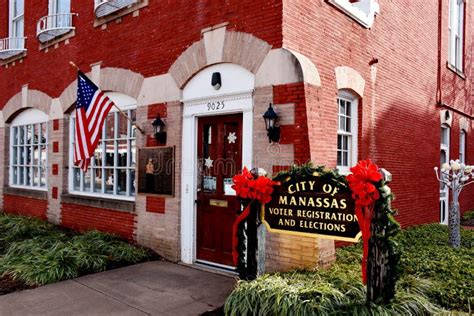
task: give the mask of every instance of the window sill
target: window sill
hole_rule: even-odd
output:
[[[99,208],[109,209],[117,211],[130,212],[135,212],[135,202],[130,200],[120,200],[116,199],[99,197],[90,195],[89,196],[71,193],[61,194],[61,203],[68,203],[94,207]]]
[[[94,23],[94,27],[98,27],[120,18],[131,13],[135,13],[135,11],[139,11],[140,9],[145,7],[149,5],[149,0],[144,0],[139,3],[134,4],[127,8],[122,9],[118,11],[112,13],[103,17],[97,18],[96,16]]]
[[[10,187],[5,187],[3,190],[3,194],[15,195],[20,196],[29,197],[38,199],[47,200],[48,198],[48,193],[46,188],[42,189],[38,188],[38,189],[34,188],[20,187],[16,187],[8,186]]]
[[[456,74],[464,80],[466,80],[466,76],[462,71],[458,69],[448,61],[446,64],[448,69],[455,73]]]
[[[356,7],[346,0],[327,0],[327,2],[334,6],[361,25],[366,28],[370,28],[373,24],[375,19],[375,14],[379,13],[379,4],[374,2],[372,10],[374,12],[367,13]]]
[[[75,30],[73,29],[67,33],[60,35],[54,39],[44,43],[40,43],[39,46],[39,50],[45,50],[47,53],[47,49],[52,46],[57,45],[62,42],[67,40],[75,36]]]

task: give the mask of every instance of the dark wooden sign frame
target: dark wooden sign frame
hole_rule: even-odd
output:
[[[175,173],[176,169],[175,162],[176,164],[175,153],[175,146],[157,146],[155,147],[147,147],[138,149],[137,166],[137,188],[138,194],[153,195],[157,196],[170,197],[175,197]],[[146,185],[147,181],[146,166],[147,162],[145,162],[145,166],[143,166],[143,161],[148,161],[154,153],[158,153],[160,151],[172,151],[168,154],[170,161],[165,161],[165,166],[160,167],[165,169],[163,169],[163,173],[166,173],[168,167],[171,169],[168,174],[154,174],[153,181],[163,181],[166,176],[168,175],[168,180],[170,181],[165,182],[166,189],[161,192],[151,192],[147,190]],[[146,152],[151,152],[145,157],[141,156]],[[156,179],[156,176],[160,177],[163,179]],[[156,165],[156,163],[160,164],[160,160],[154,164]]]
[[[290,179],[274,187],[274,191],[272,195],[272,201],[261,206],[261,216],[262,220],[269,232],[281,233],[299,236],[305,236],[352,242],[358,242],[362,235],[355,214],[355,203],[351,196],[350,190],[346,187],[338,187],[335,182],[324,180],[317,176],[313,176],[303,179]],[[312,221],[312,225],[318,224],[326,228],[344,224],[345,233],[340,233],[333,231],[330,233],[322,233],[324,230],[306,227],[301,227],[301,223],[297,221],[304,221],[305,225]],[[308,190],[309,184],[304,190],[298,191],[289,188],[297,183],[301,183],[303,181],[314,181],[313,186],[313,190]],[[295,223],[292,227],[284,227],[275,221],[280,219],[287,220],[287,223]],[[350,221],[338,221],[327,217],[332,217],[333,212],[335,217],[350,218]],[[272,207],[275,214],[275,208],[280,209],[285,214],[281,215],[271,214],[270,209]],[[311,205],[295,205],[300,203],[300,197],[305,201],[311,199]],[[313,216],[322,216],[323,218],[316,219],[304,216],[303,214],[307,214]],[[331,203],[339,204],[339,209],[331,207]],[[283,201],[289,202],[294,197],[296,202],[292,205]],[[324,205],[325,199],[327,199],[329,207]],[[328,191],[324,193],[323,187]],[[284,197],[281,201],[279,197]]]

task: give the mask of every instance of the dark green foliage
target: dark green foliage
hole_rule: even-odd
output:
[[[361,281],[360,264],[362,253],[361,244],[337,250],[337,263],[327,270],[297,271],[265,275],[252,282],[241,281],[227,300],[225,308],[227,314],[236,315],[428,315],[441,312],[436,304],[450,310],[469,310],[468,297],[473,301],[474,277],[474,253],[473,249],[474,231],[462,230],[463,243],[461,249],[453,249],[448,245],[447,227],[436,225],[426,225],[402,231],[395,239],[401,251],[400,271],[401,276],[396,286],[395,299],[389,305],[379,305],[371,304],[369,309],[365,302],[366,291]]]
[[[458,309],[468,311],[469,300],[472,308],[474,300],[474,230],[461,230],[461,246],[458,250],[449,246],[448,239],[448,227],[435,224],[406,229],[397,239],[403,254],[401,261],[401,267],[405,274],[412,275],[432,280],[433,284],[431,295],[436,302],[442,306],[451,309]]]
[[[84,234],[70,237],[50,224],[34,219],[15,216],[8,216],[0,215],[0,239],[4,246],[4,256],[0,257],[0,275],[8,275],[29,285],[41,285],[71,278],[90,273],[103,271],[109,268],[127,265],[147,260],[151,257],[151,253],[143,248],[133,246],[112,235],[93,231]]]
[[[474,210],[470,210],[472,211],[465,212],[463,216],[462,215],[462,219],[467,220],[474,220]]]

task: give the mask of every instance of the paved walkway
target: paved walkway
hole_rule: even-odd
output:
[[[207,272],[193,268],[161,261],[156,261],[104,272],[16,293],[0,296],[0,315],[102,315],[197,315],[216,308],[222,305],[236,283],[234,278]]]

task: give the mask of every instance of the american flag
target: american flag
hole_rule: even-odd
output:
[[[95,150],[101,137],[103,123],[114,103],[85,75],[80,71],[78,73],[78,83],[76,109],[75,134],[74,159],[74,164],[79,167],[85,172],[87,172],[91,156],[92,158]]]

